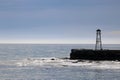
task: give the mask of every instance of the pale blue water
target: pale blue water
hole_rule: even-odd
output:
[[[83,48],[94,49],[94,45],[87,45],[83,44],[75,45],[63,45],[58,44],[54,45],[40,44],[0,44],[0,80],[120,80],[120,62],[118,61],[84,61],[76,63],[75,62],[77,61],[66,59],[62,59],[60,58],[68,57],[70,57],[69,56],[71,49],[76,48]],[[104,47],[104,49],[119,49],[120,51],[120,45],[103,45]],[[53,59],[55,60],[50,60]]]

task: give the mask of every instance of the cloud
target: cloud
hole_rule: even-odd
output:
[[[112,31],[111,34],[116,35],[120,35],[120,30],[116,31]]]
[[[29,22],[30,18],[31,19],[35,20],[33,19],[45,20],[49,20],[53,19],[55,22],[58,21],[62,21],[66,22],[67,21],[71,23],[74,22],[79,22],[81,24],[119,24],[118,20],[119,21],[120,20],[119,16],[120,12],[119,8],[117,8],[113,6],[108,5],[109,3],[105,5],[92,5],[93,3],[91,2],[97,3],[102,3],[105,1],[96,1],[92,0],[92,2],[88,1],[89,0],[78,1],[80,0],[72,1],[73,0],[67,1],[59,1],[51,0],[53,1],[45,0],[34,0],[36,1],[30,0],[10,0],[12,1],[7,0],[3,1],[3,0],[1,2],[8,3],[10,4],[5,5],[0,7],[0,18],[5,19],[14,19],[20,20],[22,19],[26,21],[27,18]],[[81,4],[76,6],[75,3],[77,4]],[[74,2],[74,5],[72,5],[72,2]],[[86,4],[90,4],[88,5],[84,5]],[[109,2],[107,1],[106,1],[104,2]],[[4,4],[0,3],[2,5]],[[83,3],[84,3],[83,6],[82,3]],[[5,8],[6,6],[7,8],[7,9]],[[62,3],[59,3],[60,2]],[[52,5],[53,4],[55,5]]]
[[[107,42],[112,41],[115,43],[115,42],[120,43],[120,36],[119,38],[120,34],[120,30],[114,30],[110,31],[107,31],[103,33],[103,39],[107,39],[109,41]]]

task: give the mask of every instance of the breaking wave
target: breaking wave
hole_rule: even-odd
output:
[[[96,61],[82,60],[81,61],[77,60],[64,59],[58,58],[41,58],[37,59],[33,58],[26,58],[28,59],[21,60],[15,63],[17,66],[48,66],[63,67],[68,67],[72,66],[81,67],[87,68],[100,69],[120,69],[120,62],[118,61]]]
[[[20,67],[33,66],[33,67],[35,66],[44,67],[48,66],[61,67],[80,67],[94,69],[120,69],[120,61],[96,61],[82,60],[72,60],[65,58],[55,58],[51,57],[53,58],[28,58],[21,60],[17,60],[5,61],[1,61],[0,63],[0,67],[1,65],[12,66],[16,66]]]

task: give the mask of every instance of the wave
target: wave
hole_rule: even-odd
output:
[[[87,68],[96,69],[120,69],[120,62],[118,61],[96,61],[82,60],[81,61],[77,60],[64,59],[58,58],[41,58],[37,59],[33,58],[29,58],[22,60],[17,62],[17,64],[16,62],[17,66],[48,66],[63,67],[71,67],[69,66],[73,67],[71,66],[76,67],[74,66],[79,67]]]
[[[49,58],[28,58],[20,60],[3,61],[0,62],[0,66],[2,65],[11,66],[15,66],[22,67],[31,66],[35,67],[33,66],[46,67],[51,66],[51,67],[55,66],[53,67],[80,67],[84,68],[97,69],[120,69],[120,62],[118,61],[96,61],[82,60],[81,61],[77,60],[72,60],[65,58],[59,58],[51,57]]]

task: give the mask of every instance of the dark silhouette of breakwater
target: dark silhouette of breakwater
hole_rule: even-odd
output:
[[[84,49],[72,49],[70,55],[70,59],[75,59],[88,60],[119,60],[120,62],[120,50],[98,50]]]

